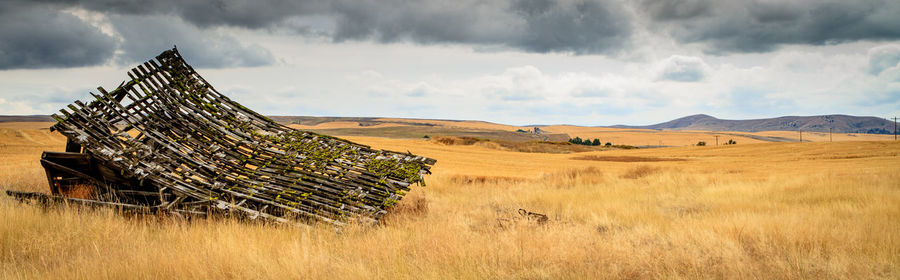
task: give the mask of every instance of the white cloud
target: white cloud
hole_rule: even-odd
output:
[[[121,36],[117,33],[113,24],[105,14],[99,12],[87,10],[80,7],[70,7],[62,10],[62,12],[72,15],[91,25],[96,28],[101,32],[109,36],[116,38],[121,41]]]
[[[869,73],[873,75],[877,75],[888,69],[900,66],[900,45],[884,45],[869,49],[868,55],[869,59]]]
[[[697,82],[705,79],[710,71],[710,66],[705,63],[700,57],[695,57],[676,55],[674,55],[660,62],[658,77],[659,80],[668,80],[680,82]]]

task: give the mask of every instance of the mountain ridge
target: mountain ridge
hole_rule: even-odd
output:
[[[651,129],[658,130],[687,130],[755,132],[764,131],[795,131],[828,132],[831,128],[834,132],[843,133],[857,133],[890,134],[894,133],[894,123],[886,119],[868,116],[855,116],[839,114],[808,116],[784,116],[772,118],[737,120],[720,119],[709,115],[699,114],[688,116],[657,124],[642,126],[617,125],[609,127],[618,128]]]

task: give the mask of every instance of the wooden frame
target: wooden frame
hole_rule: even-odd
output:
[[[220,94],[186,63],[176,49],[171,49],[128,72],[130,79],[111,92],[100,87],[92,102],[76,101],[52,117],[59,122],[50,128],[68,137],[66,153],[46,152],[42,160],[53,195],[60,195],[61,178],[74,178],[89,181],[97,187],[100,194],[95,201],[106,203],[121,203],[142,207],[192,212],[219,212],[240,213],[246,217],[282,222],[294,221],[323,222],[340,226],[350,220],[375,222],[403,197],[411,184],[424,183],[423,175],[428,173],[436,160],[407,153],[378,150],[342,139],[289,128],[255,112]]]

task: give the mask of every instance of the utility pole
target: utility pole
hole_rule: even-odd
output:
[[[715,135],[716,141],[716,146],[720,145],[718,144],[718,140],[719,136],[717,135]]]
[[[802,130],[798,130],[800,139],[799,138],[799,142],[803,143],[801,142],[803,142],[802,137]]]
[[[833,136],[832,134],[833,128],[829,128],[829,138],[830,138],[829,142],[833,142]]]
[[[897,138],[897,119],[898,119],[897,117],[893,117],[894,123],[894,133],[895,139],[894,139],[896,142]]]

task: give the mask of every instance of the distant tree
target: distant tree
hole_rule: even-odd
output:
[[[704,141],[699,141],[697,144],[697,146],[705,146],[706,144],[706,142]]]
[[[593,141],[590,139],[583,139],[579,137],[574,137],[576,138],[570,138],[568,142],[575,144],[590,146],[600,145],[600,143],[599,139],[594,139]]]
[[[579,137],[574,137],[576,138],[572,138],[568,141],[571,143],[576,144],[583,144],[583,140]]]
[[[732,139],[729,139],[728,142],[725,143],[725,145],[733,145],[738,143]]]
[[[874,128],[873,129],[869,129],[865,132],[867,133],[872,134],[893,134],[893,132],[889,130],[882,128]]]
[[[608,146],[612,146],[612,143],[611,142],[607,142],[606,141],[605,146],[610,147]]]
[[[427,139],[431,139],[430,138],[428,135],[424,135],[423,138]]]

